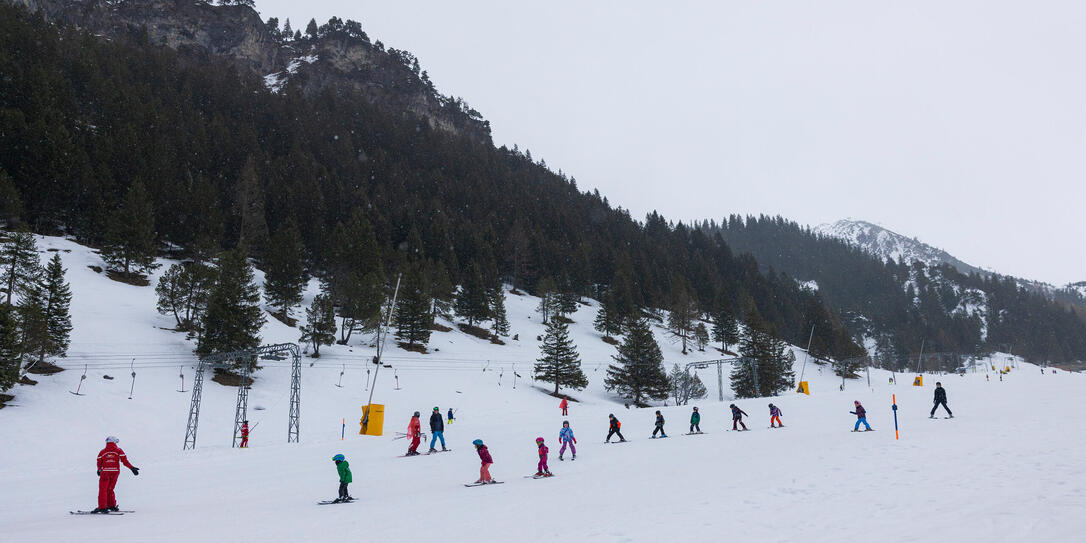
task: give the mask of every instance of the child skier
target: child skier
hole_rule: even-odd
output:
[[[547,463],[549,450],[544,441],[544,437],[538,437],[536,440],[539,457],[539,461],[537,465],[537,470],[536,477],[548,477],[552,476]]]
[[[703,433],[700,429],[700,414],[697,407],[693,407],[693,411],[690,420],[690,433]]]
[[[742,421],[742,416],[748,415],[734,404],[730,404],[730,408],[732,412],[733,418],[733,430],[738,430],[737,425],[742,426],[742,430],[747,430],[747,428]]]
[[[859,401],[854,401],[855,411],[849,412],[857,416],[857,421],[854,427],[854,432],[859,431],[859,427],[861,423],[866,427],[866,431],[871,431],[871,427],[866,420],[866,411],[863,407]]]
[[[661,413],[658,409],[655,413],[656,415],[655,426],[654,430],[652,434],[652,438],[655,438],[658,431],[664,439],[667,437],[664,429],[665,420]]]
[[[454,410],[450,407],[447,414],[447,423],[451,425],[454,421]]]
[[[248,439],[250,430],[249,429],[248,420],[244,420],[242,426],[240,430],[241,436],[241,441],[240,448],[247,448],[248,444]]]
[[[945,389],[942,387],[941,382],[937,382],[934,394],[934,404],[929,416],[929,418],[933,418],[937,408],[941,405],[945,409],[949,416],[949,418],[953,418],[953,414],[947,405],[947,398]]]
[[[562,461],[565,450],[568,445],[572,452],[572,456],[571,460],[575,460],[576,456],[576,447],[575,449],[576,440],[571,429],[568,421],[564,421],[563,426],[559,433],[559,440],[562,445],[560,449],[559,460]]]
[[[609,441],[612,436],[617,434],[620,439],[620,442],[626,442],[620,431],[621,423],[613,414],[609,414],[609,431],[604,443],[609,443]]]
[[[412,456],[420,454],[417,450],[421,440],[421,432],[420,413],[415,411],[409,423],[407,430],[407,438],[411,440],[406,456]]]
[[[562,416],[567,416],[568,414],[568,399],[564,396],[561,401],[559,406],[562,412]]]
[[[349,468],[349,465],[343,454],[336,454],[332,459],[336,465],[339,478],[338,498],[332,501],[335,503],[347,502],[355,499],[348,494],[348,484],[353,481],[352,474]]]
[[[97,458],[97,473],[100,478],[99,487],[98,507],[91,512],[96,513],[119,512],[114,490],[119,477],[119,468],[122,463],[131,470],[134,476],[138,476],[139,468],[132,466],[128,460],[124,451],[118,447],[119,439],[110,435],[106,440],[106,446],[100,452]]]
[[[779,417],[783,414],[778,407],[771,403],[768,406],[770,411],[771,419],[771,428],[775,428],[774,424],[779,424],[782,428],[784,426]]]
[[[481,461],[480,476],[476,483],[477,484],[485,484],[494,482],[489,472],[489,468],[493,463],[492,457],[481,439],[477,439],[472,442],[476,449]]]

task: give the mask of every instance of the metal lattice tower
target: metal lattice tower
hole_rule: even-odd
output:
[[[241,362],[240,383],[237,396],[232,448],[237,447],[239,443],[242,424],[247,420],[247,406],[248,394],[250,387],[250,377],[252,364],[255,364],[255,360],[249,359]]]
[[[195,449],[196,437],[202,393],[203,375],[206,367],[228,367],[241,362],[242,383],[239,388],[235,414],[234,438],[232,446],[236,446],[240,435],[240,427],[247,415],[248,384],[251,368],[256,358],[278,360],[283,360],[288,353],[292,359],[292,372],[288,426],[288,442],[299,442],[300,380],[300,350],[297,344],[289,343],[263,346],[256,349],[214,354],[203,358],[198,363],[192,391],[193,393],[185,439],[184,449]]]
[[[197,365],[192,390],[192,395],[184,445],[182,450],[194,449],[196,445],[196,438],[202,394],[203,377],[206,364],[202,359]]]

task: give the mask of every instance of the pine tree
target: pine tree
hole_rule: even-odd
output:
[[[338,305],[342,322],[339,344],[347,344],[354,331],[376,330],[380,320],[381,309],[386,297],[385,292],[386,281],[375,234],[366,216],[356,210],[346,224],[338,223],[332,236],[331,244],[327,259],[328,272],[325,279],[325,290],[331,295],[334,304]]]
[[[792,388],[794,375],[793,364],[795,357],[787,347],[786,343],[774,336],[775,329],[763,321],[748,322],[746,335],[740,340],[740,350],[745,362],[735,364],[731,376],[733,390],[738,397],[773,396]]]
[[[8,390],[18,381],[21,368],[19,329],[18,321],[14,310],[10,305],[0,304],[0,392]]]
[[[315,19],[311,19],[311,21],[307,25],[305,31],[306,36],[312,39],[316,39],[318,36],[318,27]]]
[[[606,337],[613,337],[621,334],[622,330],[623,320],[621,312],[617,306],[615,296],[613,289],[609,289],[602,297],[601,304],[593,324],[595,329],[601,333]]]
[[[1,167],[0,169],[0,222],[9,227],[15,226],[20,222],[20,218],[23,212],[23,207],[21,198],[19,192],[12,179]]]
[[[10,306],[13,302],[13,297],[20,297],[30,289],[34,288],[41,272],[35,239],[32,233],[24,231],[17,231],[9,234],[3,244],[0,256],[0,264],[3,268],[3,283],[6,295],[6,304]]]
[[[540,300],[537,310],[542,316],[542,320],[543,324],[547,324],[551,316],[557,312],[557,286],[553,279],[546,277],[540,281],[536,288],[536,293]]]
[[[72,327],[69,309],[72,295],[69,284],[65,280],[65,272],[59,254],[55,254],[47,266],[45,272],[43,294],[43,311],[46,324],[47,338],[46,344],[40,352],[39,361],[43,361],[45,355],[57,356],[61,357],[66,355],[69,344]]]
[[[431,296],[431,311],[433,319],[439,317],[451,320],[453,316],[453,309],[456,297],[456,286],[450,278],[447,270],[443,263],[431,263],[429,275],[429,281]]]
[[[144,274],[156,268],[155,260],[156,242],[154,211],[151,200],[143,184],[137,180],[130,186],[117,211],[110,216],[103,249],[101,254],[109,269],[122,273],[125,278]]]
[[[300,341],[309,343],[313,349],[312,358],[319,358],[319,349],[321,345],[331,345],[335,340],[336,327],[334,308],[330,296],[323,294],[316,296],[306,312],[307,323],[300,328],[301,334]]]
[[[699,351],[704,351],[710,340],[709,332],[704,323],[698,322],[694,329],[693,338],[696,346]]]
[[[208,298],[216,280],[216,270],[203,263],[180,263],[171,265],[159,280],[155,289],[158,297],[157,309],[160,314],[174,316],[178,331],[199,331],[203,313],[207,306]]]
[[[468,266],[456,300],[456,313],[459,317],[467,319],[469,326],[474,326],[476,322],[483,321],[490,318],[490,312],[487,293],[482,276],[477,266],[472,262]]]
[[[535,379],[547,382],[551,382],[555,384],[554,395],[558,394],[561,386],[580,390],[587,386],[588,382],[581,368],[581,362],[575,346],[570,338],[567,324],[562,319],[551,319],[547,326],[540,348],[542,353],[534,367],[535,373]]]
[[[670,334],[681,342],[682,350],[683,355],[688,353],[687,347],[688,343],[692,338],[694,329],[694,322],[697,317],[697,308],[693,301],[682,291],[677,297],[671,308],[668,318],[668,330]]]
[[[510,324],[508,320],[505,305],[505,301],[506,297],[503,285],[500,283],[488,290],[488,295],[490,316],[492,323],[491,328],[494,334],[505,337],[509,335],[510,328]]]
[[[397,336],[402,340],[406,340],[410,345],[419,344],[426,345],[430,337],[434,317],[431,311],[431,304],[432,300],[428,284],[423,275],[417,268],[412,268],[405,273],[394,317],[397,328]]]
[[[36,357],[40,360],[49,344],[48,325],[45,312],[43,291],[39,285],[35,285],[23,293],[17,308],[19,324],[20,359],[24,361],[30,357]]]
[[[257,348],[260,344],[260,332],[265,320],[260,304],[259,288],[254,284],[254,273],[243,249],[234,249],[219,256],[216,281],[211,291],[207,308],[202,320],[203,331],[199,339],[196,351],[200,356]]]
[[[719,304],[712,314],[712,340],[721,342],[723,351],[728,351],[728,346],[738,343],[740,336],[740,332],[738,323],[729,310],[723,304]]]
[[[664,399],[669,395],[670,384],[662,364],[663,355],[652,333],[649,323],[644,319],[635,319],[629,322],[623,343],[618,347],[618,355],[613,357],[617,363],[609,366],[605,383],[607,390],[615,391],[620,395],[631,400],[637,406],[644,408],[646,399]]]
[[[301,237],[292,221],[288,221],[285,225],[279,228],[266,248],[263,260],[265,275],[264,290],[268,305],[279,309],[279,316],[284,319],[290,319],[290,308],[300,303],[302,299],[302,291],[307,281],[303,260],[303,249]]]

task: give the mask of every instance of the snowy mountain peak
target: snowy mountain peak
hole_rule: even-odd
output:
[[[883,227],[866,221],[850,219],[843,219],[833,223],[822,224],[813,229],[814,233],[843,240],[856,246],[884,260],[904,260],[908,262],[921,262],[927,265],[948,264],[966,274],[975,272],[985,274],[984,270],[966,263],[944,251],[913,238],[907,237]]]

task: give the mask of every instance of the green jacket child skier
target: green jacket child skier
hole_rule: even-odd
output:
[[[343,454],[337,454],[332,459],[336,465],[340,483],[338,493],[339,497],[332,502],[336,503],[347,502],[355,499],[348,494],[348,484],[353,481],[349,465]]]

